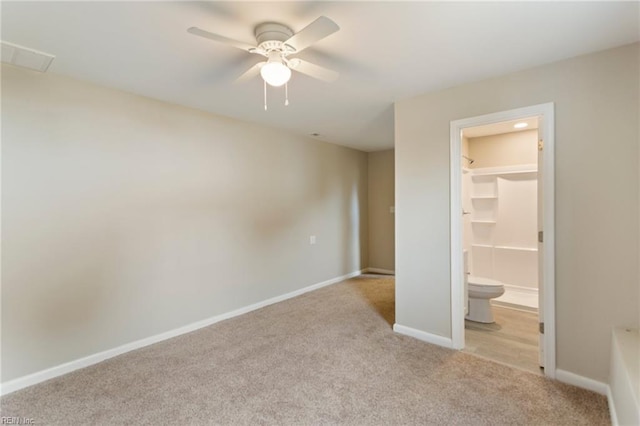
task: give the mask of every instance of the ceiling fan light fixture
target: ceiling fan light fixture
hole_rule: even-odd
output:
[[[278,52],[270,52],[268,62],[260,68],[260,73],[265,82],[270,85],[276,87],[282,86],[290,80],[291,74],[291,69],[286,65]]]
[[[281,86],[288,82],[291,76],[291,71],[286,65],[281,62],[272,62],[270,61],[261,68],[260,73],[262,77],[266,83],[272,86],[277,87]]]

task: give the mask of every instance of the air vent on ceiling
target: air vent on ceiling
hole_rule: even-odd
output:
[[[46,72],[55,57],[56,56],[35,50],[4,41],[0,41],[1,49],[1,62],[41,72]]]

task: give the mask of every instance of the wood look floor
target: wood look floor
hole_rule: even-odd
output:
[[[543,370],[538,367],[538,317],[537,313],[521,311],[493,305],[493,311],[496,322],[492,324],[486,324],[465,320],[465,352],[473,354],[505,364],[521,369],[543,375]]]

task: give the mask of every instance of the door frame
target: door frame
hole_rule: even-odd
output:
[[[543,250],[543,269],[541,284],[543,288],[544,331],[544,372],[547,377],[555,378],[556,372],[555,280],[555,248],[554,191],[555,187],[554,166],[554,104],[552,102],[451,121],[450,126],[450,199],[451,294],[451,325],[452,345],[454,349],[463,349],[465,345],[464,332],[464,292],[462,210],[462,167],[461,163],[462,147],[461,131],[466,128],[542,115],[542,133],[544,142],[542,171],[543,199],[543,225],[544,229]]]

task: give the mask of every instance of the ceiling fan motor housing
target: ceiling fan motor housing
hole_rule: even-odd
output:
[[[256,26],[255,31],[255,35],[258,45],[258,47],[266,52],[273,50],[279,50],[285,53],[291,53],[295,50],[289,46],[282,43],[292,37],[294,33],[291,29],[284,25],[278,23],[268,22]]]

